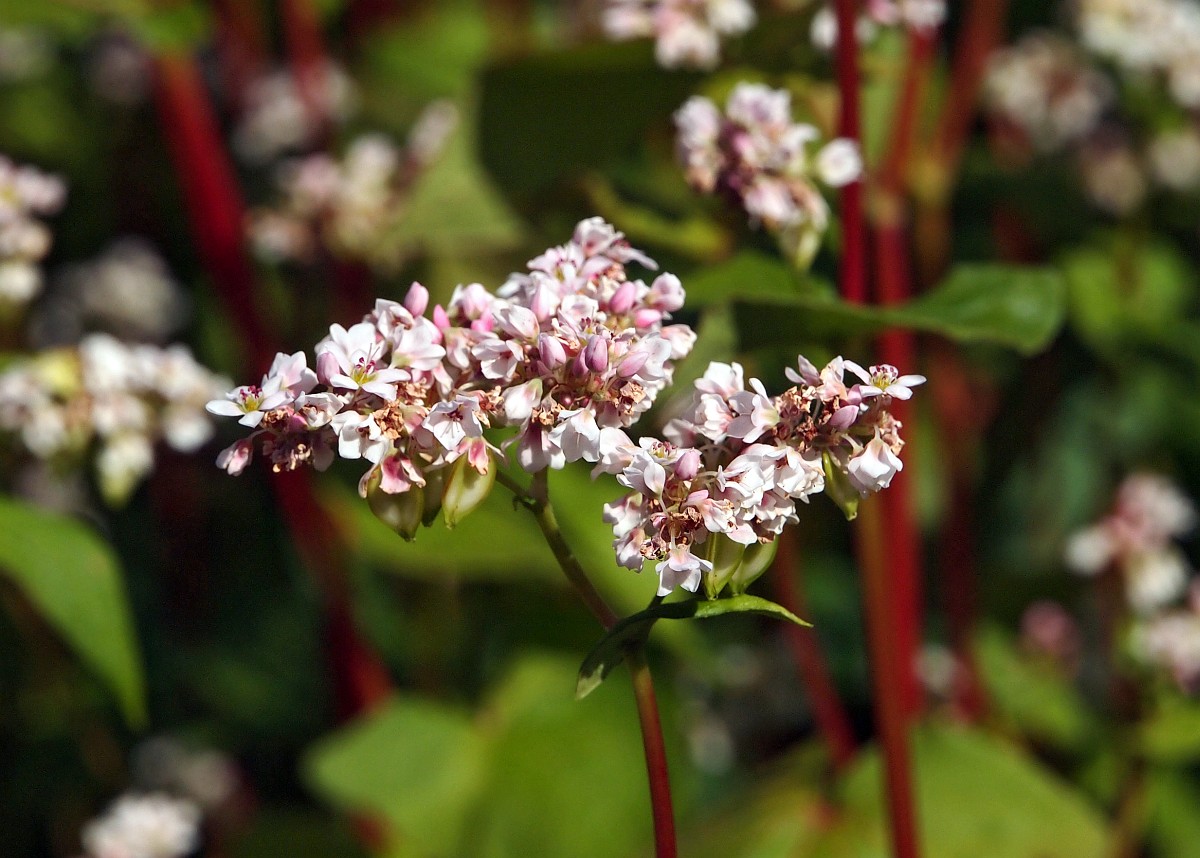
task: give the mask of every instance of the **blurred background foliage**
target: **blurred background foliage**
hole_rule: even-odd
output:
[[[953,202],[954,266],[912,302],[885,309],[846,305],[835,297],[837,236],[802,276],[782,260],[769,238],[687,188],[673,157],[670,115],[691,93],[724,94],[735,80],[757,79],[788,87],[815,123],[831,128],[836,105],[829,58],[808,46],[809,12],[769,8],[716,75],[660,70],[647,43],[609,45],[584,25],[588,4],[467,0],[408,3],[325,0],[314,4],[331,53],[353,83],[356,112],[333,132],[332,149],[363,130],[403,137],[428,102],[449,98],[460,119],[441,157],[417,179],[396,229],[408,251],[397,269],[371,273],[368,294],[399,299],[414,278],[444,301],[456,283],[497,283],[588,215],[602,214],[683,281],[689,296],[682,318],[700,331],[694,356],[677,371],[681,391],[713,360],[739,359],[771,386],[796,355],[866,354],[871,335],[896,325],[920,332],[924,374],[936,379],[946,341],[957,343],[971,386],[961,405],[985,431],[969,452],[981,615],[976,652],[990,708],[974,726],[937,694],[914,742],[921,827],[928,856],[1099,856],[1132,830],[1137,854],[1194,856],[1200,831],[1200,705],[1165,687],[1152,691],[1136,719],[1118,718],[1101,703],[1095,664],[1076,683],[1020,648],[1017,621],[1032,600],[1054,597],[1088,623],[1098,609],[1088,582],[1065,575],[1061,556],[1068,533],[1102,513],[1120,477],[1139,466],[1169,471],[1188,490],[1200,485],[1200,325],[1197,321],[1197,201],[1173,200],[1123,220],[1096,211],[1054,160],[1014,172],[991,158],[981,132],[971,143]],[[599,632],[562,580],[532,521],[498,494],[452,533],[439,524],[404,544],[354,495],[355,474],[337,467],[318,479],[319,499],[334,521],[352,622],[395,690],[367,712],[348,717],[327,611],[337,589],[313,574],[278,508],[268,475],[253,468],[235,482],[210,465],[225,436],[192,457],[170,452],[124,506],[69,516],[0,497],[0,821],[7,855],[76,855],[81,825],[132,783],[131,752],[152,734],[228,755],[237,785],[206,825],[206,856],[559,856],[615,858],[650,854],[650,818],[634,709],[624,682],[608,682],[581,703],[572,699],[577,667]],[[148,65],[141,92],[120,104],[96,91],[97,60],[106,39],[132,40],[144,58],[195,55],[227,141],[240,110],[221,43],[225,16],[253,15],[272,63],[283,64],[282,3],[0,1],[0,29],[34,33],[44,56],[21,73],[0,72],[0,153],[64,176],[69,191],[46,270],[94,256],[121,234],[152,241],[187,294],[193,317],[184,337],[206,364],[236,379],[255,376],[189,232]],[[706,624],[659,623],[652,639],[685,856],[871,856],[888,854],[877,756],[870,746],[847,772],[832,774],[778,622],[733,616]],[[812,505],[799,524],[807,611],[860,740],[873,732],[859,587],[847,524],[831,505]],[[623,614],[643,608],[655,584],[615,568],[600,510],[618,491],[572,467],[552,478],[564,527],[593,578]],[[944,645],[949,633],[935,557],[952,506],[944,451],[954,432],[921,400],[911,438],[919,518],[927,543],[928,641]],[[353,321],[324,272],[258,265],[262,303],[287,351],[314,343],[330,320]],[[901,38],[884,33],[867,60],[867,152],[879,151],[895,99]],[[271,200],[271,171],[240,160],[236,174],[251,206]],[[1054,23],[1049,3],[1013,2],[1010,30]],[[1020,223],[1031,244],[1015,259],[997,228],[997,211]],[[1137,808],[1122,804],[1131,778],[1144,785]],[[660,425],[670,407],[664,396],[645,430]],[[950,4],[949,39],[959,26],[959,4]]]

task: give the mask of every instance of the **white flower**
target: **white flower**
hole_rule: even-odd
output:
[[[200,816],[199,808],[192,802],[159,794],[128,794],[119,798],[103,816],[91,822],[84,828],[82,840],[90,858],[182,858],[197,847]]]
[[[859,454],[850,459],[847,468],[852,482],[864,496],[888,487],[896,473],[903,469],[903,463],[881,439],[873,438]]]
[[[655,566],[660,578],[660,585],[656,595],[668,596],[677,586],[695,593],[698,589],[704,572],[713,570],[712,563],[693,554],[687,546],[679,545],[672,548],[667,557]]]

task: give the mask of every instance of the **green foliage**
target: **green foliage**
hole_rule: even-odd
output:
[[[961,343],[990,343],[1008,347],[1026,355],[1045,349],[1060,327],[1066,310],[1062,280],[1052,269],[986,265],[959,265],[938,287],[904,304],[884,307],[851,305],[834,299],[819,281],[802,279],[782,262],[747,252],[688,281],[689,300],[704,304],[734,301],[743,346],[782,345],[794,343],[798,335],[814,338],[874,333],[894,326],[937,334]]]
[[[539,191],[555,181],[607,166],[637,147],[651,124],[660,123],[685,100],[697,78],[689,74],[666,74],[655,65],[648,44],[622,45],[598,45],[562,52],[544,53],[489,67],[482,75],[480,123],[488,132],[481,140],[483,163],[505,191],[523,194]]]
[[[661,619],[704,619],[738,613],[750,613],[789,621],[801,626],[811,625],[775,603],[752,595],[739,595],[728,598],[715,600],[691,599],[686,601],[655,604],[644,610],[620,620],[610,628],[588,655],[580,667],[576,688],[576,697],[582,699],[596,689],[616,666],[622,662],[630,648],[642,645],[656,622]]]
[[[1069,858],[1107,854],[1108,833],[1101,816],[1071,789],[1007,743],[985,734],[952,727],[927,727],[916,731],[912,742],[922,854],[931,858],[965,858],[985,855],[989,858]],[[844,815],[814,854],[823,858],[883,858],[888,855],[887,819],[880,756],[875,750],[867,753],[846,776],[840,787]]]
[[[1142,754],[1157,762],[1177,764],[1188,763],[1200,760],[1200,702],[1172,695],[1164,697],[1138,727],[1137,735],[1139,748]]]
[[[6,498],[0,498],[0,572],[7,576],[93,671],[110,687],[130,724],[140,725],[145,719],[144,681],[127,598],[117,563],[108,546],[82,523]]]
[[[390,824],[395,855],[505,858],[535,855],[551,858],[623,858],[649,835],[650,817],[645,808],[646,788],[637,728],[626,688],[595,696],[584,705],[574,703],[567,693],[573,673],[568,663],[545,656],[524,658],[492,693],[474,721],[452,706],[404,696],[319,743],[308,756],[307,777],[318,792],[345,809],[378,815]],[[676,766],[676,783],[687,795],[686,769]]]
[[[975,652],[989,699],[997,714],[1011,722],[1015,728],[1030,739],[1063,749],[1079,750],[1095,737],[1098,725],[1084,698],[1065,675],[1053,665],[1022,657],[1013,646],[1010,638],[997,628],[988,626],[978,634]]]

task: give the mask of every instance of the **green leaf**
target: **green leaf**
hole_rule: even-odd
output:
[[[467,716],[448,706],[404,696],[316,744],[306,756],[305,773],[312,786],[331,803],[344,809],[380,815],[392,825],[395,834],[422,856],[451,854],[460,836],[470,806],[484,778],[485,744]]]
[[[1138,727],[1138,742],[1141,752],[1149,758],[1158,762],[1183,763],[1200,759],[1200,702],[1173,697],[1162,702]]]
[[[53,514],[4,497],[0,500],[0,573],[7,575],[79,656],[111,688],[130,724],[139,725],[145,720],[144,680],[128,602],[117,563],[109,547],[85,525],[65,516]]]
[[[1102,816],[1077,793],[1015,747],[987,734],[948,727],[926,727],[915,732],[912,744],[921,854],[927,858],[963,858],[980,855],[989,858],[1075,858],[1108,854],[1109,835]],[[889,855],[887,815],[880,755],[876,749],[863,754],[840,786],[844,805],[841,819],[813,855],[882,858]]]
[[[749,613],[786,620],[807,628],[811,625],[775,603],[749,594],[716,600],[695,599],[654,605],[638,613],[621,619],[610,628],[584,660],[579,670],[576,688],[576,699],[582,699],[596,689],[618,664],[622,662],[628,649],[645,641],[653,625],[660,619],[704,619],[735,613]]]
[[[1200,791],[1191,777],[1184,771],[1162,768],[1151,770],[1147,791],[1149,810],[1147,838],[1154,847],[1153,854],[1162,858],[1193,858],[1200,839],[1200,816],[1195,812],[1200,805]]]
[[[722,264],[707,267],[685,278],[686,303],[689,308],[702,307],[736,301],[751,303],[760,300],[772,302],[794,297],[832,298],[834,290],[831,284],[814,276],[801,276],[795,269],[773,256],[753,251],[743,251]]]
[[[1051,269],[1010,267],[997,265],[962,265],[953,270],[947,279],[935,289],[907,303],[893,306],[858,306],[810,294],[799,294],[793,289],[768,295],[770,283],[761,278],[745,286],[753,296],[748,302],[739,298],[736,306],[739,331],[743,332],[743,345],[793,345],[799,332],[809,338],[853,334],[871,334],[887,328],[905,328],[937,334],[958,342],[997,344],[1029,355],[1045,348],[1062,324],[1065,305],[1062,278]]]
[[[691,91],[697,78],[694,74],[664,72],[655,64],[649,44],[634,43],[617,45],[593,45],[571,51],[540,54],[493,66],[483,73],[480,117],[482,160],[503,190],[532,193],[562,178],[602,169],[641,144],[648,125],[666,122]]]
[[[995,627],[981,631],[976,644],[976,654],[988,694],[998,714],[1010,720],[1019,731],[1034,740],[1065,749],[1079,749],[1095,735],[1097,724],[1084,699],[1067,678],[1049,664],[1041,664],[1021,657],[1005,634]]]

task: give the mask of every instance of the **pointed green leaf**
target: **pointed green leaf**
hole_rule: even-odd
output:
[[[1043,350],[1061,327],[1065,313],[1065,288],[1061,276],[1051,269],[990,265],[963,265],[954,269],[943,283],[912,301],[891,307],[851,305],[831,297],[800,280],[784,263],[760,256],[739,256],[689,283],[689,300],[735,302],[738,324],[746,345],[793,345],[800,330],[809,338],[877,332],[884,329],[898,327],[937,334],[961,343],[994,343],[1028,354]]]
[[[39,612],[115,694],[129,723],[140,724],[145,718],[144,681],[128,603],[117,563],[108,546],[87,526],[69,517],[53,514],[7,498],[0,498],[0,572],[14,582]]]
[[[593,648],[580,667],[576,690],[576,699],[581,699],[592,692],[624,658],[628,649],[644,642],[655,622],[661,619],[705,619],[733,613],[750,613],[786,620],[801,626],[812,626],[776,603],[754,596],[742,595],[718,600],[693,600],[658,604],[618,621]]]

